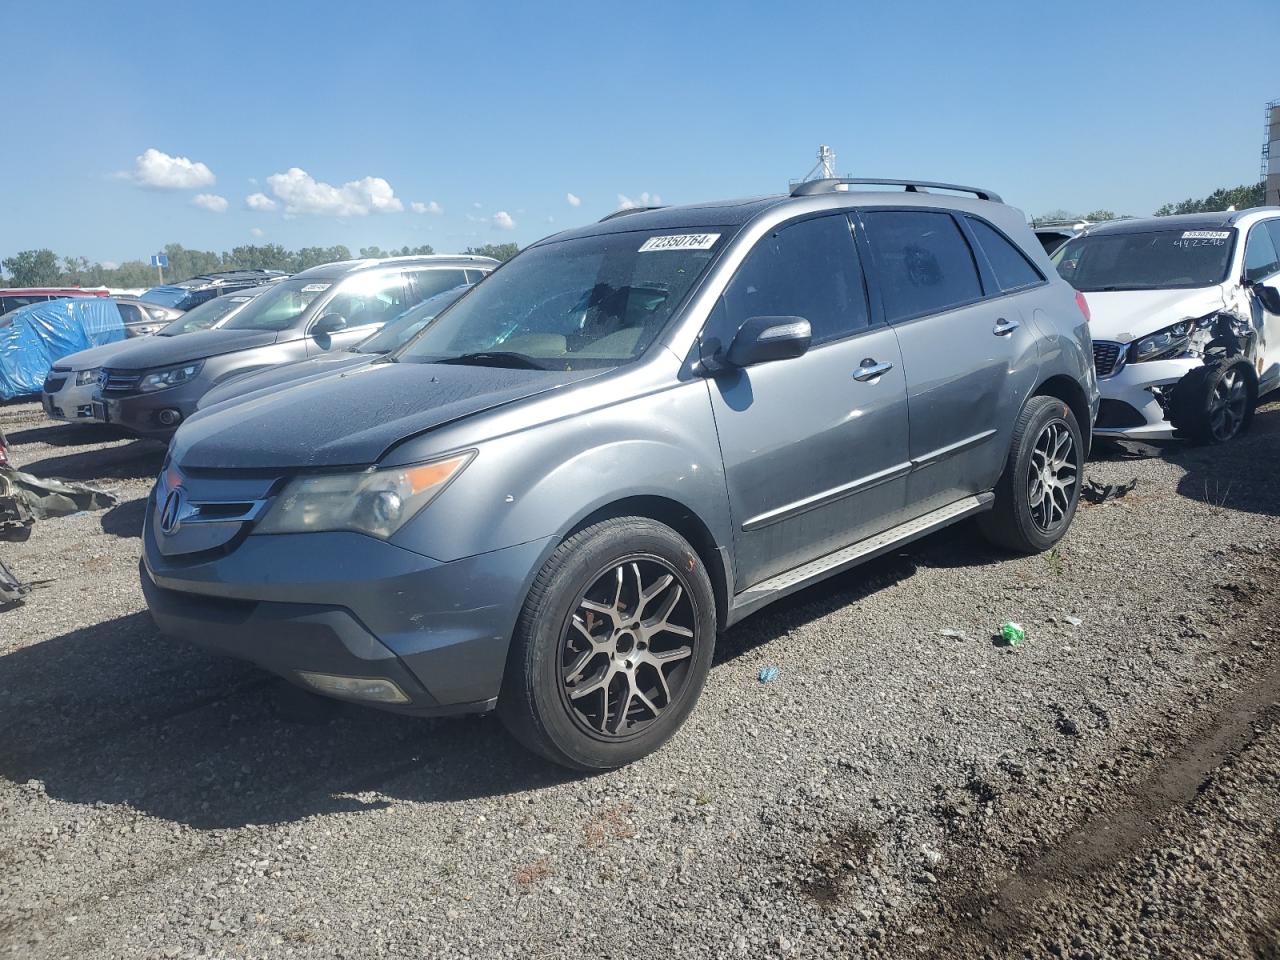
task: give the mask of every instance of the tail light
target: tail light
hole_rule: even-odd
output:
[[[1075,300],[1077,305],[1087,322],[1091,322],[1091,312],[1086,299],[1083,293],[1075,291]]]

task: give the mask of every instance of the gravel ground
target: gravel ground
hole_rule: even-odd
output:
[[[264,673],[158,637],[136,584],[142,503],[164,451],[159,445],[41,421],[36,405],[0,406],[17,463],[41,475],[91,480],[121,497],[113,510],[39,523],[29,543],[0,545],[17,575],[42,584],[23,605],[0,613],[0,955],[28,958],[283,957],[1061,956],[1065,957],[1280,957],[1280,601],[1279,401],[1260,410],[1251,435],[1223,449],[1105,447],[1089,468],[1095,480],[1139,482],[1127,498],[1082,508],[1066,541],[1048,556],[1012,559],[987,548],[963,525],[775,605],[727,633],[698,711],[660,754],[609,775],[576,778],[522,753],[491,718],[421,721],[312,700]],[[992,642],[1000,621],[1024,623],[1029,639],[1013,649]],[[781,670],[767,685],[756,678],[764,665]]]

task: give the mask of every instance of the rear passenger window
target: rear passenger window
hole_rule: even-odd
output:
[[[869,325],[869,315],[861,268],[848,220],[843,214],[808,220],[786,226],[763,237],[751,250],[723,294],[730,330],[725,331],[727,342],[746,319],[759,316],[793,316],[805,318],[811,325],[813,345],[844,337]]]
[[[949,214],[932,212],[876,211],[863,214],[868,240],[874,254],[887,320],[893,321],[942,311],[982,298],[982,289],[973,255],[960,229]]]
[[[984,221],[971,217],[965,217],[990,265],[1000,289],[1007,292],[1042,283],[1044,278],[1019,249],[1008,238]]]
[[[427,270],[410,271],[409,275],[413,283],[413,302],[419,302],[430,297],[467,282],[466,271],[458,269],[431,269]]]

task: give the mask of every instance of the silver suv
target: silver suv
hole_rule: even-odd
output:
[[[278,282],[217,329],[199,331],[175,338],[143,338],[114,353],[100,371],[97,391],[89,409],[93,419],[114,424],[145,436],[168,437],[195,410],[204,393],[232,378],[284,363],[344,351],[379,330],[383,324],[428,297],[464,283],[477,281],[498,265],[492,258],[469,256],[418,256],[336,262],[312,268]]]
[[[408,713],[437,714],[497,709],[514,736],[556,763],[597,770],[630,762],[660,746],[691,712],[708,672],[718,632],[770,602],[968,516],[995,542],[1018,551],[1043,551],[1063,537],[1074,515],[1098,397],[1082,300],[1056,274],[1021,214],[987,190],[947,187],[972,198],[925,192],[940,185],[897,182],[902,191],[862,190],[865,181],[827,180],[801,184],[789,196],[640,211],[553,236],[531,246],[460,298],[404,347],[353,372],[202,410],[177,432],[146,515],[142,585],[161,630],[257,663],[319,693]]]

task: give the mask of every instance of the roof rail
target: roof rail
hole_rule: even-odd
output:
[[[982,188],[938,182],[894,179],[862,178],[825,178],[801,182],[791,189],[790,196],[797,197],[835,192],[843,186],[852,185],[868,185],[901,186],[908,192],[928,192],[929,188],[969,193],[973,194],[979,199],[998,203],[1003,202],[1000,196],[993,191]]]
[[[663,208],[663,206],[635,206],[618,210],[601,218],[598,222],[603,222],[623,216],[631,214],[639,213]]]

